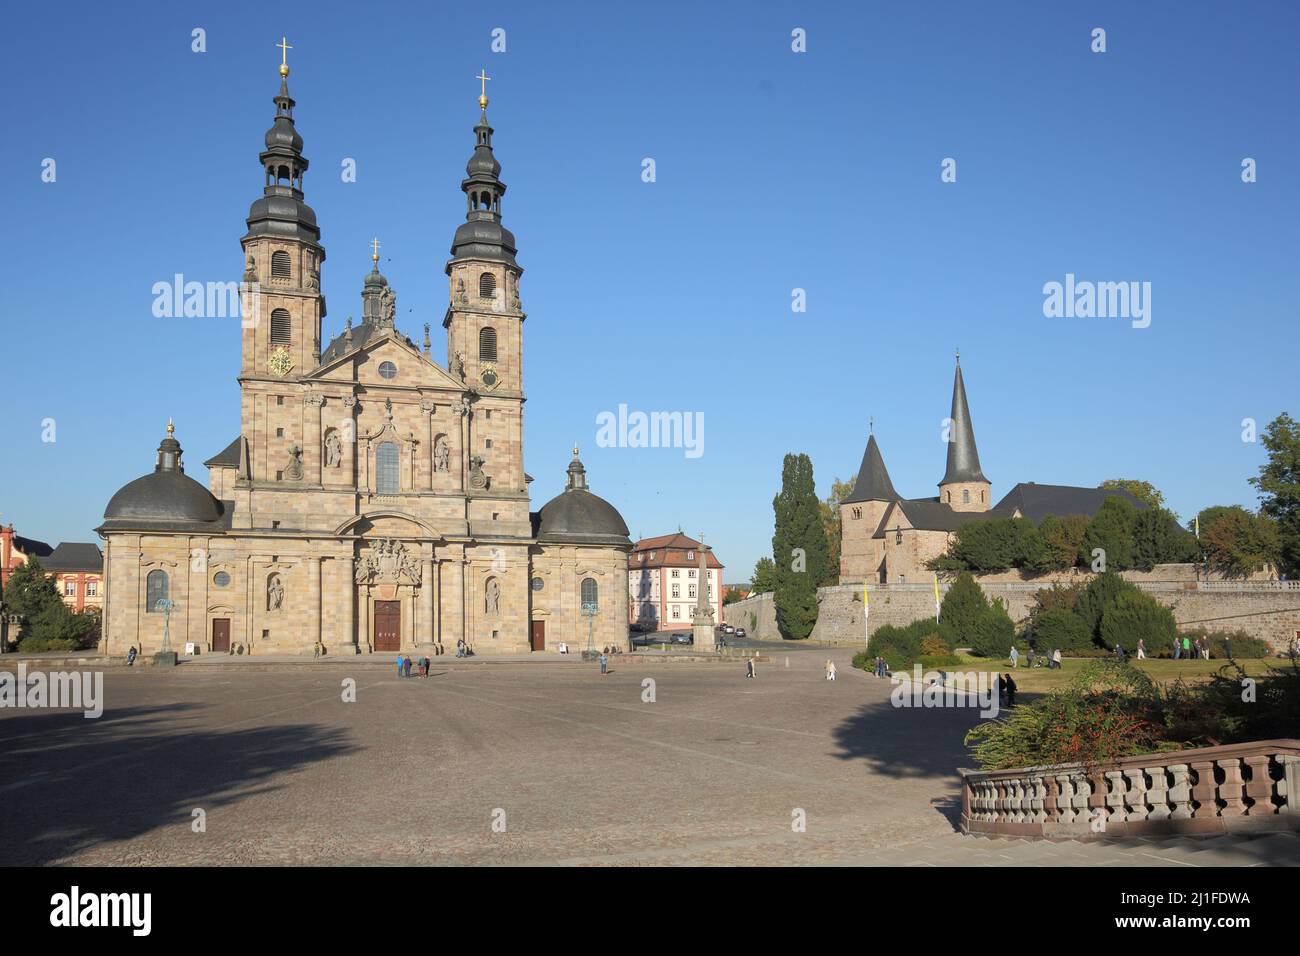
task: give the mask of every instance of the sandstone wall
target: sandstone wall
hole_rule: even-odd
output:
[[[1124,574],[1152,597],[1171,608],[1180,627],[1204,627],[1213,630],[1239,630],[1269,643],[1277,651],[1285,651],[1291,642],[1300,639],[1300,582],[1197,582],[1193,580],[1150,580],[1155,572]],[[843,585],[819,589],[819,617],[812,635],[815,639],[865,643],[861,585]],[[871,632],[886,624],[901,626],[935,614],[933,584],[875,585],[869,591],[870,607],[869,624]],[[748,628],[754,636],[764,639],[778,639],[772,594],[762,594],[724,608],[725,622]],[[988,597],[1003,599],[1013,620],[1019,624],[1028,616],[1036,591],[1052,582],[979,580]],[[751,613],[759,622],[759,628],[750,628]],[[947,583],[940,581],[940,596],[947,592]]]

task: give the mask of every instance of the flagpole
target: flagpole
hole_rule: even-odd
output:
[[[937,572],[934,573],[934,591],[935,597],[936,623],[938,623],[940,618],[940,598],[939,585],[937,576]]]
[[[869,601],[868,588],[864,579],[863,599],[864,609],[864,649],[869,643]]]

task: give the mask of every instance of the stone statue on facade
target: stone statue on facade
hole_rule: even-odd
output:
[[[439,435],[435,441],[434,452],[435,472],[446,473],[449,469],[449,443],[446,435]]]
[[[486,613],[490,616],[496,616],[499,614],[500,592],[500,584],[496,578],[490,578],[487,584],[485,600],[485,605]]]
[[[284,471],[284,477],[286,480],[295,481],[301,480],[303,476],[302,455],[302,450],[300,446],[295,443],[290,446],[289,453],[289,461]]]
[[[472,487],[479,490],[487,489],[488,484],[488,479],[482,470],[482,466],[485,460],[481,457],[476,455],[471,457],[470,462],[470,469],[469,482]]]
[[[272,612],[281,610],[283,605],[284,595],[284,589],[280,579],[279,575],[272,575],[268,582],[267,595],[267,610]]]
[[[385,286],[380,295],[380,322],[382,326],[389,328],[394,327],[395,317],[395,295],[390,287]]]
[[[460,352],[454,352],[449,365],[449,371],[452,377],[464,382],[465,380],[465,370],[463,360]]]
[[[332,468],[340,467],[342,455],[342,445],[336,430],[330,430],[327,434],[325,441],[325,463],[327,467]]]

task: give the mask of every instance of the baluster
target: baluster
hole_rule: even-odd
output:
[[[1044,821],[1053,824],[1059,822],[1061,814],[1060,805],[1060,789],[1056,775],[1049,775],[1044,780]]]
[[[1244,784],[1241,769],[1241,759],[1236,757],[1230,757],[1217,760],[1218,767],[1223,771],[1223,782],[1219,787],[1219,795],[1225,804],[1222,810],[1222,816],[1233,816],[1245,814],[1245,805],[1243,800]]]
[[[1276,814],[1279,808],[1271,801],[1275,781],[1270,778],[1269,767],[1270,759],[1268,754],[1257,754],[1244,757],[1249,777],[1245,785],[1245,797],[1252,802],[1245,810],[1245,814],[1259,816]]]
[[[1023,800],[1024,796],[1023,781],[1021,778],[1015,778],[1009,782],[1011,794],[1010,801],[1011,816],[1013,821],[1017,823],[1023,822],[1025,817],[1023,810]]]
[[[1282,766],[1284,778],[1276,783],[1277,794],[1284,799],[1281,812],[1300,815],[1300,755],[1290,754],[1281,754],[1276,758]]]
[[[1105,771],[1105,777],[1110,783],[1110,788],[1105,801],[1108,808],[1108,821],[1120,822],[1126,819],[1124,807],[1127,789],[1123,772],[1118,770]]]
[[[1027,803],[1029,811],[1029,822],[1040,823],[1045,819],[1044,802],[1045,789],[1042,776],[1031,776],[1029,780],[1029,789]]]
[[[1055,776],[1059,790],[1057,800],[1061,823],[1070,823],[1074,821],[1075,813],[1073,806],[1073,799],[1075,795],[1075,790],[1072,778],[1069,773],[1060,773]]]
[[[1189,769],[1187,764],[1177,764],[1167,767],[1172,779],[1172,784],[1168,792],[1168,799],[1173,808],[1170,819],[1188,819],[1192,818],[1191,795],[1191,789],[1189,777]]]
[[[1147,803],[1150,808],[1147,819],[1152,820],[1164,820],[1170,817],[1169,797],[1166,768],[1162,767],[1143,768],[1150,781],[1147,796]]]
[[[1216,800],[1217,786],[1215,776],[1215,766],[1213,761],[1192,761],[1191,766],[1197,778],[1192,790],[1192,799],[1198,804],[1193,811],[1193,817],[1198,818],[1218,816],[1218,808]]]
[[[1123,770],[1128,785],[1124,800],[1127,811],[1125,819],[1129,821],[1138,821],[1146,819],[1148,812],[1146,803],[1147,785],[1143,770],[1139,768],[1132,768]]]
[[[1074,822],[1078,823],[1087,821],[1092,800],[1092,789],[1093,783],[1083,771],[1072,771],[1070,775],[1074,785],[1074,795],[1072,799],[1072,805],[1074,809]]]

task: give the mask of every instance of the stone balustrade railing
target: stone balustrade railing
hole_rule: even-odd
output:
[[[1300,829],[1300,739],[1282,739],[1121,758],[1105,766],[1070,764],[988,772],[963,770],[962,827],[965,832],[1007,836],[1081,839],[1171,834],[1208,834],[1257,829]]]

